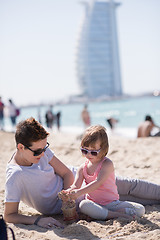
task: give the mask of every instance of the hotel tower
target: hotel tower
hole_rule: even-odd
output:
[[[111,97],[120,96],[122,95],[122,91],[119,60],[118,45],[115,11],[119,4],[111,0],[102,1],[94,0],[87,2],[81,2],[85,8],[85,16],[78,41],[78,45],[76,57],[76,66],[78,79],[81,90],[82,95],[90,98]]]

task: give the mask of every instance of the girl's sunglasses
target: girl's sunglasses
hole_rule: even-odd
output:
[[[97,150],[89,150],[84,148],[80,148],[82,153],[82,154],[87,155],[89,153],[93,156],[97,156],[101,149]]]
[[[24,145],[25,147],[26,148],[34,153],[33,155],[35,156],[39,156],[43,151],[44,153],[49,146],[49,144],[47,141],[47,146],[46,144],[45,148],[41,149],[33,150],[30,148]]]

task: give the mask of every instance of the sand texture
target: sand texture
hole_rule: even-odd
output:
[[[65,225],[64,229],[53,227],[48,230],[34,225],[12,224],[7,224],[14,229],[17,240],[25,239],[39,240],[79,239],[79,240],[118,239],[122,240],[129,239],[140,240],[144,239],[155,240],[160,239],[160,205],[154,205],[152,206],[146,206],[146,213],[144,217],[133,220],[120,219],[104,221],[93,221],[89,222],[85,220],[81,220],[76,223],[73,223],[69,225]],[[110,147],[108,157],[110,157],[114,163],[115,167],[116,175],[120,175],[148,180],[158,184],[160,184],[159,176],[160,174],[160,138],[129,139],[118,136],[109,136]],[[48,140],[50,143],[50,147],[55,153],[58,158],[62,160],[65,164],[70,165],[79,166],[84,160],[79,150],[80,142],[79,138],[76,134],[60,133],[56,132],[50,135]],[[0,214],[3,214],[4,208],[5,171],[7,162],[11,157],[15,150],[14,133],[0,132],[0,210]],[[37,214],[36,210],[32,209],[22,203],[20,205],[20,211],[24,214],[28,215]],[[63,223],[63,217],[61,216],[54,217]]]

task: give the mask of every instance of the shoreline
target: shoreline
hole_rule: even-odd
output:
[[[126,127],[117,127],[113,130],[105,126],[104,127],[106,128],[108,136],[116,136],[134,139],[136,139],[137,135],[137,129],[133,127],[132,128]],[[83,127],[73,126],[62,126],[60,129],[60,131],[58,131],[56,126],[53,127],[53,129],[48,129],[45,125],[44,127],[45,129],[52,134],[53,133],[58,134],[56,133],[60,133],[78,135],[82,134],[85,129]],[[12,126],[6,126],[2,132],[7,132],[11,133],[15,131],[15,128],[10,127]]]

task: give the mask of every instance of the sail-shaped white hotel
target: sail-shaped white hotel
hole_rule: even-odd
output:
[[[104,96],[122,96],[122,91],[119,58],[118,47],[118,43],[116,25],[115,9],[119,4],[111,0],[107,1],[99,1],[94,0],[89,2],[82,2],[85,7],[85,16],[79,38],[76,59],[77,76],[83,95],[89,98],[98,98]]]

